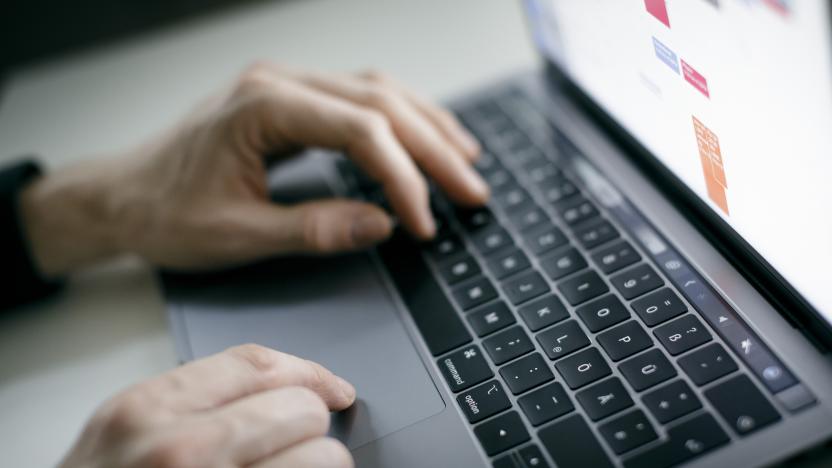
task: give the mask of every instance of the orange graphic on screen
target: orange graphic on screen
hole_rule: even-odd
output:
[[[727,196],[727,182],[721,153],[717,136],[700,121],[696,117],[692,117],[701,162],[709,198],[727,215],[729,215]]]

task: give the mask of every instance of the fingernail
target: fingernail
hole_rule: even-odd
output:
[[[468,174],[468,178],[470,186],[476,194],[479,199],[483,202],[487,200],[490,195],[490,188],[480,175],[475,171],[471,169]]]
[[[351,384],[344,379],[338,376],[336,376],[337,381],[340,388],[345,398],[350,401],[354,400],[356,396],[356,391],[352,384]]]
[[[363,247],[375,244],[388,237],[392,227],[390,219],[381,214],[370,214],[361,216],[354,221],[351,228],[351,234],[353,242],[356,247]]]

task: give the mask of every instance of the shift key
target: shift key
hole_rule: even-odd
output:
[[[458,392],[484,381],[493,376],[493,373],[483,356],[479,346],[471,345],[438,360],[438,364],[449,386],[453,392]]]

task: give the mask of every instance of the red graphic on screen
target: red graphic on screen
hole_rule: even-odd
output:
[[[665,0],[644,0],[646,9],[650,14],[670,28],[669,18],[668,14]]]
[[[697,89],[708,98],[710,97],[707,82],[704,76],[699,73],[691,66],[683,60],[681,60],[681,65],[684,78],[689,83]]]
[[[726,192],[727,188],[727,181],[720,149],[717,136],[700,121],[695,116],[692,117],[697,143],[708,195],[712,202],[718,206],[726,215],[729,215],[728,205]]]

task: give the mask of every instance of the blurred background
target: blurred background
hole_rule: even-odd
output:
[[[0,25],[3,82],[0,94],[0,165],[24,155],[35,155],[49,168],[92,157],[112,157],[177,121],[201,99],[226,85],[250,62],[261,59],[324,70],[350,71],[372,67],[386,70],[422,93],[438,100],[463,93],[505,75],[535,66],[536,62],[518,2],[499,0],[298,0],[287,1],[224,0],[78,0],[71,2],[40,0],[8,0],[3,4]],[[138,262],[128,260],[73,275],[65,292],[53,300],[0,315],[0,446],[3,466],[54,466],[72,443],[88,416],[101,402],[129,384],[177,365],[167,324],[165,307],[153,271]]]

